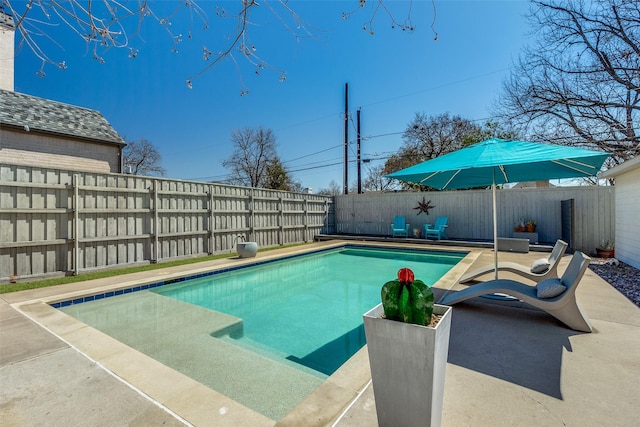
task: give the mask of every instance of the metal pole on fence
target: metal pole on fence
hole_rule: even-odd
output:
[[[324,228],[323,232],[327,234],[329,234],[331,231],[329,224],[329,214],[328,216],[329,210],[328,205],[328,201],[326,198],[324,201],[323,218]]]
[[[254,198],[254,188],[251,188],[250,195],[250,202],[249,207],[250,211],[250,215],[249,222],[250,220],[249,229],[249,241],[257,241],[256,237],[254,235],[254,223],[255,219],[254,215],[255,211],[254,204],[255,203]]]
[[[279,195],[279,245],[282,246],[284,245],[284,204],[283,197]]]
[[[214,201],[213,186],[209,185],[209,228],[208,232],[209,238],[209,254],[215,253],[215,245],[214,236],[215,224]]]
[[[308,200],[306,197],[304,200],[304,237],[303,239],[305,243],[308,241],[308,237],[309,233],[308,232],[309,228],[308,219]]]

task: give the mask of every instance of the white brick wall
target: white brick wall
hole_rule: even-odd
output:
[[[17,132],[0,129],[0,159],[2,163],[34,166],[83,171],[89,171],[101,173],[119,173],[120,155],[118,145],[101,144],[42,135],[31,132]]]

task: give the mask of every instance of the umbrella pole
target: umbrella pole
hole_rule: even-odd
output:
[[[496,195],[495,172],[495,168],[493,171],[492,195],[493,197],[493,226],[494,248],[494,271],[495,279],[498,279],[498,249],[497,226],[497,210]]]

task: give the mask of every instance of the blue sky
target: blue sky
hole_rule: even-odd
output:
[[[192,90],[184,82],[203,67],[202,46],[217,50],[216,42],[224,40],[224,27],[234,23],[230,20],[219,22],[212,7],[214,3],[233,9],[238,1],[219,2],[199,1],[209,17],[209,28],[204,32],[199,24],[194,27],[192,39],[188,39],[189,15],[185,10],[172,19],[173,33],[184,35],[177,54],[171,52],[173,42],[156,22],[145,21],[138,36],[130,42],[140,51],[135,59],[128,58],[128,51],[114,48],[103,54],[105,64],[95,62],[83,41],[63,27],[47,30],[65,50],[49,45],[48,53],[57,60],[65,60],[67,70],[46,67],[46,78],[36,76],[41,64],[26,48],[17,52],[15,91],[101,111],[125,140],[148,139],[159,149],[169,178],[221,181],[228,173],[221,164],[231,153],[230,133],[236,128],[262,126],[275,130],[279,155],[296,180],[315,191],[328,187],[332,179],[341,186],[343,181],[344,85],[348,82],[350,111],[353,121],[350,127],[350,160],[355,160],[355,111],[361,106],[362,159],[381,159],[401,147],[401,134],[417,112],[432,115],[447,113],[483,123],[522,47],[530,41],[525,16],[530,4],[524,0],[482,1],[435,1],[437,42],[430,27],[434,15],[431,1],[414,0],[411,14],[415,30],[411,33],[391,28],[387,17],[379,13],[374,22],[374,36],[361,29],[371,16],[371,4],[343,21],[342,12],[357,9],[358,1],[289,1],[290,6],[304,19],[315,38],[296,39],[265,6],[277,7],[273,0],[259,7],[249,34],[258,54],[273,66],[286,71],[286,81],[280,82],[280,72],[265,70],[256,76],[255,68],[238,57],[239,70],[230,60],[194,79]],[[407,14],[409,2],[388,0],[397,20]],[[155,2],[158,12],[170,12],[178,2]],[[350,163],[349,183],[356,182],[356,165]],[[385,162],[376,160],[363,166],[363,179],[370,166]],[[239,96],[247,88],[250,94]]]

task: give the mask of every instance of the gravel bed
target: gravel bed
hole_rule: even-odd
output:
[[[640,308],[640,270],[634,267],[617,260],[617,266],[613,259],[592,258],[589,268],[619,291]]]

